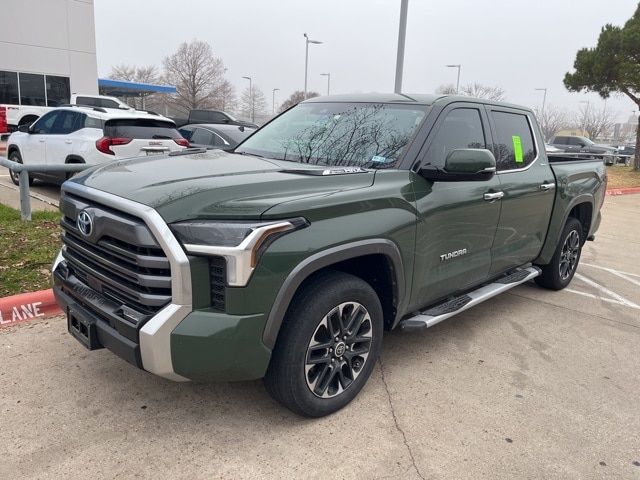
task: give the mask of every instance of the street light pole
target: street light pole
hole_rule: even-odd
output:
[[[446,65],[446,67],[453,68],[457,68],[457,75],[456,90],[456,94],[459,94],[460,75],[461,71],[461,64],[448,64],[450,65]]]
[[[319,74],[322,76],[326,76],[327,78],[327,95],[331,94],[330,93],[330,80],[331,74],[329,73],[323,73]]]
[[[254,106],[254,102],[252,88],[252,78],[248,76],[244,76],[241,78],[249,80],[249,92],[251,104],[251,118],[252,122],[255,122],[254,116],[255,118]]]
[[[281,90],[278,88],[274,88],[272,92],[272,114],[276,113],[275,112],[275,92]]]
[[[304,98],[306,101],[307,97],[308,74],[308,56],[309,44],[322,44],[323,42],[315,40],[310,39],[306,33],[302,34],[305,38],[305,69],[304,92]]]
[[[533,90],[539,91],[543,91],[544,93],[543,97],[541,113],[544,114],[545,107],[546,101],[547,92],[547,88],[546,87],[544,88],[536,88]]]
[[[401,4],[399,24],[396,67],[394,93],[400,94],[402,90],[404,56],[405,45],[408,5],[408,0],[401,0]]]

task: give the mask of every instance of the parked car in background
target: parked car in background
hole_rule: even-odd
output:
[[[579,153],[608,154],[615,154],[616,150],[614,147],[606,145],[598,144],[585,137],[579,136],[555,136],[550,143],[553,146],[565,152],[570,153],[572,152]]]
[[[258,125],[238,119],[226,112],[214,110],[195,109],[190,111],[189,115],[187,119],[173,118],[178,127],[189,124],[219,124],[236,125],[254,128],[258,128]]]
[[[44,164],[48,165],[76,163],[98,164],[129,157],[159,154],[165,154],[186,148],[188,143],[177,130],[174,121],[156,114],[134,110],[106,109],[98,107],[68,106],[54,109],[40,117],[34,124],[21,126],[19,130],[9,136],[7,147],[8,158],[13,161],[26,164]],[[64,173],[34,173],[30,174],[29,182],[36,178],[58,183],[65,180],[68,175]],[[14,184],[20,183],[18,174],[11,172],[11,178]]]
[[[128,110],[133,110],[135,109],[115,97],[99,95],[71,94],[71,104],[105,108],[112,108]]]
[[[548,144],[544,144],[546,153],[552,153],[554,154],[563,152],[563,150]]]
[[[229,149],[234,148],[245,139],[255,132],[256,128],[234,125],[202,124],[196,124],[192,125],[186,125],[179,128],[180,134],[189,141],[189,146],[194,147]]]

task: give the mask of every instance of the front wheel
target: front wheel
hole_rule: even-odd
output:
[[[568,286],[575,274],[580,259],[583,242],[582,238],[583,234],[582,224],[577,219],[570,217],[565,225],[555,252],[549,264],[541,266],[542,274],[535,278],[536,283],[543,287],[554,290],[560,290]]]
[[[327,272],[308,282],[296,296],[286,316],[264,381],[267,389],[274,398],[295,413],[309,417],[320,417],[333,413],[348,404],[361,390],[372,372],[381,349],[383,329],[383,314],[379,298],[371,286],[360,278],[340,272]]]

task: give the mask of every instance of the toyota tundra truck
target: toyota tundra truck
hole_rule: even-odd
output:
[[[594,240],[606,187],[606,172],[602,160],[547,155],[535,115],[527,108],[466,97],[392,94],[326,96],[306,100],[272,120],[232,151],[187,149],[165,155],[122,160],[88,170],[63,183],[60,203],[63,246],[54,264],[54,292],[67,317],[69,333],[91,350],[105,347],[126,361],[153,374],[175,381],[237,381],[263,378],[267,391],[278,401],[300,415],[314,417],[330,414],[350,403],[366,383],[381,352],[383,331],[400,328],[408,331],[427,328],[532,279],[543,288],[558,290],[567,286],[574,276],[585,240]]]

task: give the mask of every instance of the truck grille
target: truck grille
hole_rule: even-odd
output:
[[[142,220],[124,213],[73,195],[65,194],[61,200],[63,253],[70,274],[75,275],[77,279],[105,297],[110,303],[120,305],[122,315],[130,321],[136,323],[153,315],[172,300],[170,262],[151,232]],[[92,220],[92,227],[89,234],[81,232],[78,226],[78,215],[83,211],[88,213]]]

